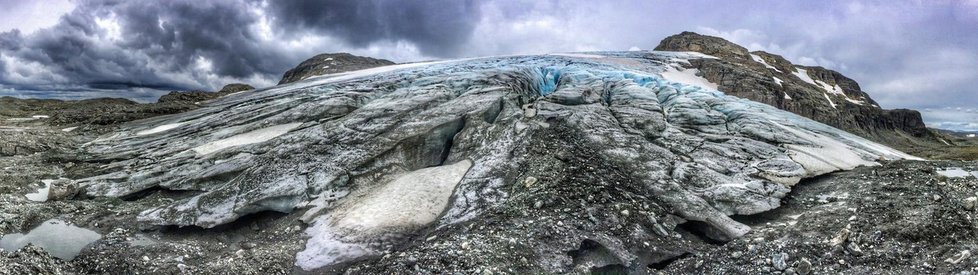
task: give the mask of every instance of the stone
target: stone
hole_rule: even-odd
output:
[[[811,274],[812,270],[812,264],[807,258],[803,258],[796,262],[795,267],[795,271],[800,275],[806,275]]]
[[[70,199],[75,196],[78,192],[77,184],[72,181],[64,179],[59,179],[61,180],[56,180],[51,183],[48,195],[48,201],[54,201]]]
[[[849,229],[843,228],[831,239],[829,240],[829,244],[832,246],[840,246],[844,244],[848,239],[851,233]]]
[[[965,198],[962,204],[962,207],[966,210],[970,210],[968,211],[974,210],[976,209],[976,205],[978,205],[978,197],[973,196],[971,197]]]
[[[771,258],[771,263],[773,267],[777,270],[785,270],[787,267],[788,254],[783,252],[781,253],[777,253],[773,256]]]

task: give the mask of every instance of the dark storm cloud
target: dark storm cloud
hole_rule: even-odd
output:
[[[413,43],[419,48],[422,54],[438,57],[451,57],[460,55],[463,44],[467,42],[480,18],[479,7],[472,0],[415,0],[393,1],[368,0],[358,1],[336,0],[297,0],[295,1],[274,1],[270,3],[270,9],[277,23],[287,32],[318,31],[328,33],[343,39],[355,47],[362,47],[378,40],[405,40]]]
[[[479,17],[476,5],[469,1],[307,1],[201,1],[179,0],[175,1],[98,1],[82,2],[71,12],[61,17],[56,25],[26,35],[17,30],[0,33],[0,48],[9,60],[16,62],[14,66],[0,58],[0,83],[6,88],[59,91],[86,87],[94,89],[127,89],[133,87],[180,90],[195,89],[212,89],[231,81],[258,81],[257,85],[273,83],[283,72],[309,56],[323,51],[355,51],[380,41],[411,43],[424,55],[434,57],[450,57],[459,55],[459,46],[467,39]],[[305,45],[300,42],[311,37],[324,39],[331,45]],[[298,49],[283,47],[286,40],[299,41]]]
[[[259,48],[246,27],[255,19],[238,2],[220,1],[168,1],[162,2],[133,1],[129,2],[87,2],[63,17],[56,26],[25,36],[5,34],[0,45],[22,61],[67,79],[67,82],[88,85],[94,88],[115,87],[119,88],[146,87],[170,89],[207,88],[207,83],[174,77],[163,76],[167,73],[186,71],[202,58],[209,60],[215,74],[236,78],[279,73],[289,63],[272,61],[283,59]],[[32,83],[19,83],[26,86]]]

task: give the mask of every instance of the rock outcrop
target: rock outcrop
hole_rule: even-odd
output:
[[[727,94],[760,102],[813,119],[879,142],[900,148],[912,147],[916,144],[937,142],[935,136],[925,127],[919,112],[908,110],[884,110],[868,94],[861,90],[857,82],[835,71],[819,67],[795,65],[778,55],[761,51],[749,52],[744,48],[721,38],[696,34],[692,32],[685,32],[663,39],[655,49],[661,51],[689,51],[703,53],[717,58],[692,59],[686,67],[697,69],[702,77],[718,85],[718,89]]]
[[[233,83],[224,86],[221,90],[215,92],[199,91],[174,91],[162,96],[158,100],[159,103],[186,103],[195,104],[199,102],[218,98],[230,94],[254,89],[255,88],[247,84]]]
[[[357,56],[346,53],[323,53],[315,56],[304,61],[294,68],[287,71],[278,84],[284,84],[299,81],[314,76],[352,71],[396,64],[388,60]]]

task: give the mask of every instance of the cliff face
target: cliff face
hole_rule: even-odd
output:
[[[392,65],[396,63],[388,60],[357,56],[346,53],[323,53],[315,56],[306,60],[284,74],[279,84],[284,84],[299,81],[313,76],[365,69],[382,66]]]
[[[925,126],[919,112],[911,110],[884,110],[866,93],[862,90],[857,82],[835,71],[821,67],[795,65],[781,56],[761,51],[749,52],[745,48],[718,37],[706,36],[690,32],[684,32],[666,38],[654,49],[660,51],[687,51],[698,52],[716,57],[690,60],[689,67],[698,69],[702,77],[718,85],[719,90],[728,94],[760,102],[810,118],[885,144],[905,148],[921,142],[938,142]]]

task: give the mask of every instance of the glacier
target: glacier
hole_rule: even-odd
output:
[[[262,211],[301,212],[309,239],[305,250],[297,254],[297,266],[307,270],[339,264],[391,248],[416,230],[465,222],[506,201],[525,176],[519,172],[529,159],[522,148],[548,140],[534,140],[534,133],[549,131],[559,123],[582,135],[582,143],[594,148],[600,161],[618,167],[668,206],[671,215],[707,224],[726,238],[736,238],[751,230],[729,216],[755,214],[779,207],[780,201],[801,179],[864,165],[877,165],[880,160],[911,159],[915,157],[834,128],[764,104],[725,95],[697,79],[695,70],[676,70],[691,59],[711,57],[693,53],[633,51],[623,52],[492,57],[403,64],[309,78],[303,81],[234,94],[205,103],[205,107],[184,113],[135,121],[86,145],[83,149],[105,163],[99,176],[75,179],[87,195],[131,198],[151,189],[195,191],[193,196],[139,213],[138,222],[151,226],[194,226],[210,228]]]

